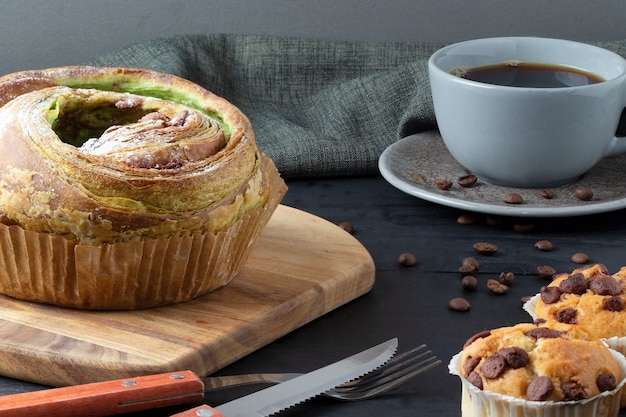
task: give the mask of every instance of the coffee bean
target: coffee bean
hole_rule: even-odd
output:
[[[605,372],[600,374],[597,378],[597,381],[596,381],[598,389],[602,392],[605,391],[613,391],[616,387],[616,379],[614,375]]]
[[[466,265],[461,265],[458,270],[461,275],[464,276],[470,275],[474,272],[476,271],[473,267]]]
[[[586,292],[588,288],[588,284],[583,274],[581,273],[577,273],[569,276],[565,279],[559,283],[559,289],[564,293],[570,293],[578,295],[582,295]]]
[[[450,309],[456,311],[464,312],[469,310],[470,308],[470,304],[466,299],[459,297],[451,299],[448,303],[449,310]]]
[[[494,279],[489,279],[487,282],[487,287],[492,293],[500,295],[502,294],[506,294],[508,290],[508,286],[504,284],[502,284],[496,280]]]
[[[453,184],[451,181],[444,179],[435,179],[435,184],[437,187],[438,188],[442,190],[447,190],[451,188]]]
[[[546,199],[550,199],[554,198],[555,194],[553,190],[549,189],[541,189],[539,193],[541,197],[545,198]]]
[[[461,266],[467,266],[469,269],[470,267],[472,271],[478,271],[480,265],[478,260],[473,257],[467,257],[462,260]]]
[[[355,229],[351,223],[347,222],[343,222],[339,224],[339,227],[343,229],[350,234],[354,234],[355,233]]]
[[[545,265],[540,265],[542,266],[537,266],[537,272],[540,278],[548,280],[553,280],[556,274],[556,270],[553,267]]]
[[[576,253],[571,256],[571,261],[577,264],[586,264],[590,262],[590,258],[587,254],[581,252],[577,253]]]
[[[478,286],[478,282],[477,278],[471,275],[466,275],[468,276],[464,276],[461,282],[462,288],[467,291],[474,291],[476,290]]]
[[[584,389],[581,385],[575,382],[567,382],[561,385],[561,390],[564,397],[564,401],[578,401],[584,399],[586,396]]]
[[[593,197],[593,193],[591,189],[587,187],[577,187],[574,191],[574,196],[578,199],[584,201],[590,201]]]
[[[502,349],[498,353],[505,358],[507,365],[513,369],[516,369],[524,367],[529,363],[529,357],[527,351],[519,347],[507,347]]]
[[[491,255],[497,252],[498,248],[496,245],[488,242],[478,242],[473,244],[473,247],[476,252],[482,255]]]
[[[507,364],[505,358],[501,355],[495,354],[486,358],[481,367],[481,370],[484,377],[490,379],[494,379],[502,375],[506,369]]]
[[[554,286],[545,286],[540,289],[540,296],[542,301],[546,304],[552,304],[560,301],[560,297],[562,293],[558,287]]]
[[[554,247],[552,242],[548,240],[540,240],[535,243],[535,248],[541,251],[552,251]]]
[[[412,266],[416,265],[417,261],[415,255],[411,253],[405,252],[401,254],[400,254],[398,258],[398,263],[403,266]]]
[[[502,272],[499,277],[499,281],[500,283],[505,285],[510,286],[514,283],[515,277],[514,273],[510,272]]]
[[[457,222],[458,224],[467,225],[472,225],[477,223],[478,221],[477,217],[473,214],[465,213],[466,214],[462,214],[457,218]]]
[[[544,401],[548,399],[552,393],[554,388],[553,384],[550,378],[546,376],[539,376],[531,381],[528,386],[526,394],[528,399],[532,401]]]
[[[513,230],[518,233],[529,233],[533,231],[535,227],[536,226],[532,223],[514,223],[513,226]]]
[[[567,324],[576,324],[576,317],[577,313],[576,309],[567,307],[562,309],[558,310],[555,315],[558,322],[564,323]]]
[[[470,174],[468,175],[462,176],[457,179],[457,182],[460,186],[465,187],[470,187],[474,185],[477,181],[477,177],[474,175]]]
[[[503,201],[508,204],[518,205],[523,203],[523,198],[520,194],[514,193],[509,193],[504,196]]]

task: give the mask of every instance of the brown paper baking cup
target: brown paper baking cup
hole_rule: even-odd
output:
[[[0,293],[18,299],[75,308],[98,310],[133,310],[173,304],[190,300],[224,286],[234,278],[248,258],[260,236],[286,191],[285,184],[271,160],[264,157],[265,173],[269,182],[270,195],[265,205],[249,212],[226,230],[216,233],[201,233],[184,236],[91,246],[56,235],[28,231],[18,226],[0,225]]]
[[[619,364],[621,375],[621,379],[614,390],[603,392],[591,398],[578,401],[565,401],[561,402],[549,401],[530,401],[479,389],[462,376],[459,371],[461,359],[461,352],[454,356],[450,362],[449,367],[450,373],[457,376],[462,380],[461,417],[481,417],[485,416],[496,417],[577,417],[581,416],[590,417],[617,417],[620,410],[620,401],[623,388],[626,383],[626,358],[618,352],[611,350],[613,356]]]

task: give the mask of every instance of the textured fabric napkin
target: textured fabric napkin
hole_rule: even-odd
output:
[[[436,128],[427,72],[427,59],[443,44],[349,42],[247,35],[181,35],[138,43],[93,59],[86,64],[105,66],[140,67],[178,75],[195,82],[235,104],[250,118],[257,137],[258,146],[275,161],[283,176],[289,178],[371,175],[376,174],[378,158],[385,148],[400,138],[413,133]],[[626,40],[599,44],[626,57]]]

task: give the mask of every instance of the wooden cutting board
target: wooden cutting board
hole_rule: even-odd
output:
[[[192,301],[171,306],[130,312],[99,312],[75,310],[20,301],[0,295],[0,375],[52,386],[61,386],[150,374],[190,369],[201,375],[210,374],[301,326],[369,291],[374,284],[375,270],[373,260],[367,251],[355,238],[339,227],[313,215],[282,205],[277,209],[243,270],[229,285]]]

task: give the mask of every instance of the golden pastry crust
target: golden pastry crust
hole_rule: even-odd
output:
[[[248,210],[263,206],[268,197],[261,154],[256,147],[253,131],[247,118],[232,104],[195,84],[174,76],[138,69],[82,67],[63,67],[36,71],[25,71],[0,78],[0,164],[0,215],[6,224],[18,224],[28,230],[59,234],[91,244],[123,242],[198,232],[216,232],[230,226]],[[94,126],[93,119],[103,119],[102,115],[114,117],[110,125]],[[97,146],[98,132],[114,137],[104,141],[110,146]],[[77,124],[94,136],[81,136]],[[77,114],[76,108],[88,109]]]
[[[460,373],[471,383],[481,389],[526,400],[537,401],[564,401],[579,400],[593,397],[604,391],[611,391],[621,379],[619,366],[609,349],[599,341],[584,339],[587,335],[583,328],[556,323],[540,326],[528,323],[524,323],[509,327],[505,327],[489,331],[470,339],[462,351],[461,358]]]
[[[536,319],[561,322],[584,327],[589,332],[591,337],[595,339],[626,336],[626,267],[621,268],[617,273],[611,275],[605,266],[600,264],[596,264],[573,270],[571,274],[560,274],[547,286],[541,289],[534,311]]]

